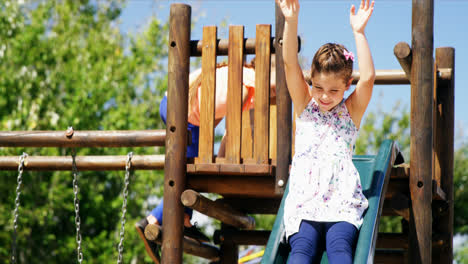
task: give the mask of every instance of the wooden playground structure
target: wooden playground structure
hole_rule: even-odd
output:
[[[182,263],[182,251],[210,260],[214,263],[238,263],[238,245],[266,245],[270,236],[269,230],[255,230],[255,220],[248,214],[276,214],[286,187],[293,149],[293,123],[291,102],[286,85],[282,63],[281,39],[284,20],[276,10],[276,37],[272,37],[271,25],[256,25],[256,38],[244,38],[244,26],[229,26],[229,39],[218,39],[216,26],[203,27],[203,40],[191,40],[191,7],[184,4],[172,4],[170,14],[168,99],[167,129],[142,131],[72,131],[20,131],[0,132],[0,147],[111,147],[166,146],[166,155],[132,156],[131,169],[165,170],[163,227],[146,236],[162,245],[161,263]],[[433,23],[434,2],[429,0],[413,0],[412,44],[399,43],[395,46],[394,53],[403,70],[377,70],[376,85],[411,84],[411,151],[409,164],[398,164],[402,161],[396,148],[392,148],[391,167],[383,185],[382,200],[378,207],[377,226],[380,215],[402,216],[403,233],[375,233],[367,263],[453,263],[453,208],[454,64],[454,48],[435,48],[435,58],[433,58]],[[29,156],[25,159],[24,170],[72,170],[75,164],[77,170],[123,170],[126,166],[126,156],[50,157]],[[187,128],[189,60],[201,55],[203,77],[201,94],[199,156],[191,161],[186,158],[188,137]],[[222,158],[214,156],[214,126],[215,74],[217,56],[227,56],[229,68],[229,90],[226,123],[226,155]],[[189,207],[222,222],[221,230],[217,230],[212,237],[216,245],[201,243],[183,237],[183,206]],[[242,67],[245,55],[256,55],[255,106],[251,117],[249,111],[242,111]],[[276,55],[276,101],[269,102],[270,65],[270,54]],[[0,157],[0,170],[17,170],[19,165],[17,157]],[[199,193],[216,193],[223,197],[213,202]],[[355,83],[359,78],[359,73],[354,72]]]

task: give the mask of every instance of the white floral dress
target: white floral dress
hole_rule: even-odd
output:
[[[320,222],[332,222],[345,221],[351,223],[359,229],[362,223],[362,216],[368,205],[368,201],[363,194],[359,174],[352,161],[353,148],[356,140],[358,130],[354,124],[348,111],[344,100],[330,111],[322,112],[315,100],[311,99],[303,112],[296,120],[295,149],[289,180],[289,193],[285,201],[284,218],[286,238],[298,231],[302,219]]]

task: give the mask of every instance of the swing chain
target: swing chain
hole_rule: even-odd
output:
[[[121,264],[123,260],[123,245],[125,230],[125,221],[126,223],[125,217],[127,209],[128,191],[129,182],[131,165],[131,160],[133,156],[133,152],[129,152],[127,156],[127,158],[125,168],[125,176],[124,183],[123,196],[122,215],[121,220],[120,241],[118,247],[118,252],[119,252],[117,264]]]
[[[76,164],[76,150],[72,148],[72,160],[73,182],[74,201],[75,217],[76,232],[77,251],[77,255],[78,263],[80,263],[81,264],[83,260],[83,256],[81,244],[82,240],[80,227],[81,223],[81,220],[79,214],[78,184],[78,172]]]
[[[25,160],[28,155],[27,153],[23,152],[23,153],[19,158],[18,172],[17,183],[14,214],[13,227],[12,249],[11,263],[13,264],[16,263],[16,241],[18,218],[18,212],[20,204],[21,185],[22,183],[22,175],[23,173]]]

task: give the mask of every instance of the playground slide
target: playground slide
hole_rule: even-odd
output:
[[[373,156],[368,155],[362,156],[354,156],[353,161],[360,174],[364,194],[367,198],[369,203],[369,207],[364,216],[364,221],[360,230],[355,252],[354,263],[373,263],[376,242],[378,231],[378,226],[383,204],[385,191],[390,177],[390,172],[398,153],[396,143],[390,140],[385,140],[381,146],[377,155]],[[262,260],[261,264],[275,264],[286,263],[289,255],[289,246],[282,241],[285,233],[283,219],[284,201],[289,189],[287,186],[270,236]],[[328,263],[326,252],[324,252],[321,263]]]

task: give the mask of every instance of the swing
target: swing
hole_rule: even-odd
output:
[[[79,213],[79,203],[78,194],[79,190],[78,179],[78,170],[76,164],[76,151],[73,147],[72,152],[72,167],[73,181],[74,203],[76,233],[77,251],[77,257],[78,263],[82,264],[83,258],[82,248],[81,245],[82,239],[80,225],[81,227],[81,221]],[[133,152],[128,152],[125,167],[125,173],[123,193],[123,200],[121,222],[121,226],[119,235],[118,256],[117,263],[120,264],[123,262],[123,244],[125,237],[125,229],[128,194],[128,188],[130,180],[131,160],[133,156]],[[16,193],[13,225],[12,248],[11,264],[16,263],[16,255],[17,247],[16,243],[17,229],[18,212],[20,204],[19,198],[20,199],[22,179],[25,165],[25,160],[28,155],[27,153],[23,153],[19,158],[18,172]]]

